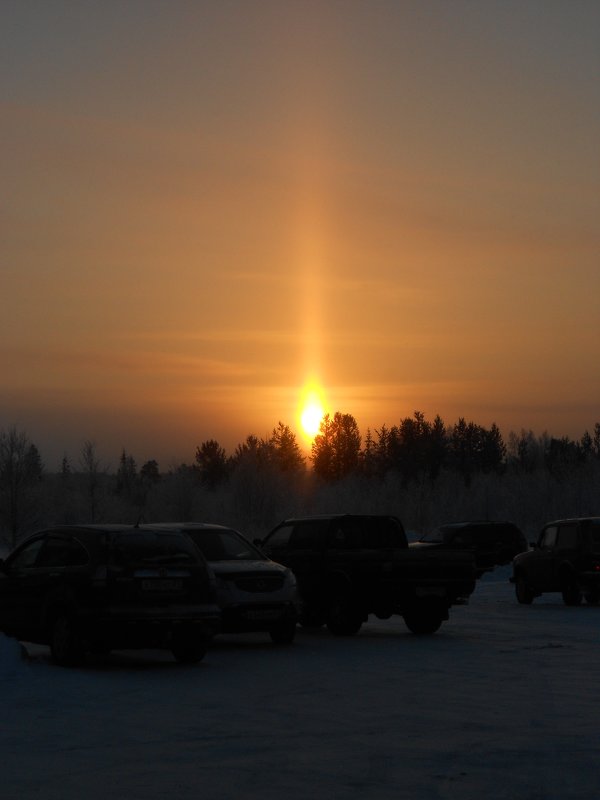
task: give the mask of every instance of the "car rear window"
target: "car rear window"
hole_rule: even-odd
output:
[[[80,542],[74,539],[60,536],[49,536],[46,540],[36,563],[37,567],[57,567],[80,566],[87,564],[90,560],[87,552]]]
[[[113,560],[115,564],[122,566],[136,564],[170,564],[198,562],[199,555],[194,544],[186,535],[174,532],[132,531],[116,536],[113,543]]]

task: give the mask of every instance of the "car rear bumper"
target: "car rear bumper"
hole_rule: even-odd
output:
[[[201,606],[140,607],[108,608],[98,612],[93,611],[79,615],[79,623],[80,631],[84,639],[104,641],[114,647],[131,647],[162,646],[168,643],[173,637],[183,632],[193,637],[209,640],[221,629],[221,612],[217,605],[210,604]]]

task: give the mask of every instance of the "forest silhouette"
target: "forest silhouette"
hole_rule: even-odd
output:
[[[207,521],[231,525],[250,537],[264,535],[283,518],[318,513],[342,512],[383,513],[399,515],[408,531],[417,535],[446,522],[468,519],[511,519],[532,538],[546,521],[558,517],[600,514],[600,422],[578,440],[525,430],[510,433],[506,441],[495,423],[489,429],[462,417],[450,427],[438,416],[429,422],[420,411],[394,425],[367,432],[363,439],[353,415],[339,412],[323,417],[309,455],[305,457],[291,428],[280,421],[267,439],[250,434],[230,455],[214,438],[197,445],[193,461],[161,468],[153,458],[138,467],[134,455],[122,449],[116,470],[109,469],[99,457],[97,443],[86,439],[74,464],[65,455],[58,471],[47,471],[38,448],[25,432],[14,427],[0,431],[0,540],[12,549],[24,536],[46,525],[102,522]]]

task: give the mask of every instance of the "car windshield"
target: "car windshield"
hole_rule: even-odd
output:
[[[119,565],[136,564],[176,564],[197,562],[199,557],[193,545],[185,535],[174,532],[135,531],[126,533],[115,537],[114,548],[114,562]]]
[[[264,560],[264,556],[238,533],[232,530],[207,530],[190,532],[193,540],[200,549],[208,561],[235,560]]]

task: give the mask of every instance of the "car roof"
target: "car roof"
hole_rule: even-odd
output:
[[[331,520],[347,518],[351,519],[380,518],[400,520],[399,518],[392,514],[349,513],[331,513],[329,514],[311,515],[300,517],[293,517],[282,520],[279,525],[299,522]]]
[[[196,532],[207,531],[230,531],[235,529],[231,527],[215,523],[193,522],[163,522],[159,523],[149,523],[141,525],[140,529],[152,530],[177,531],[192,531]]]
[[[121,533],[130,532],[136,530],[136,526],[132,524],[106,523],[86,523],[84,524],[76,524],[54,525],[43,528],[35,532],[31,537],[46,533],[61,533],[80,532],[85,531],[103,533]]]
[[[517,527],[514,522],[493,520],[469,520],[471,521],[466,521],[450,523],[445,523],[439,526],[441,530],[451,530],[458,529],[470,526],[510,526]]]

